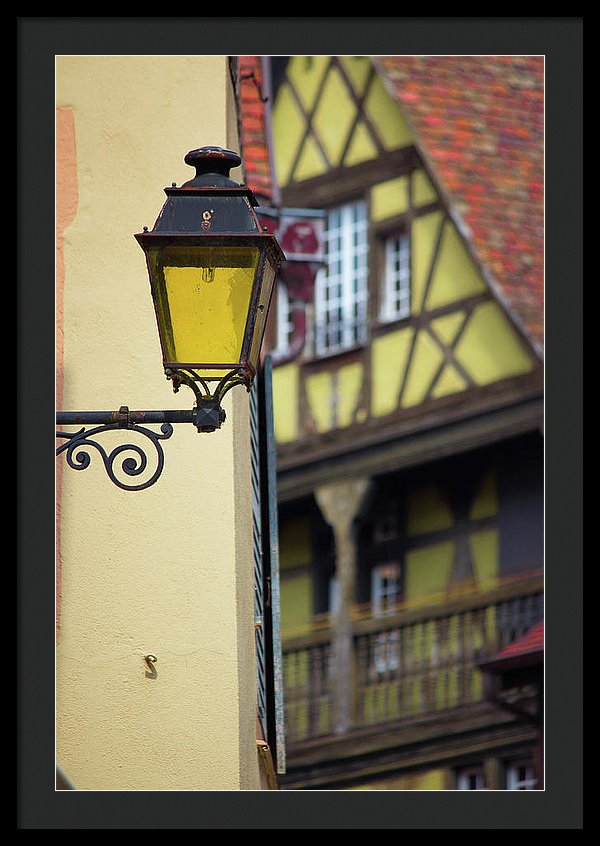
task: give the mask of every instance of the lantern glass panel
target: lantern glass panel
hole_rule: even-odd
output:
[[[154,285],[156,307],[163,348],[164,363],[166,367],[205,365],[209,367],[237,365],[240,361],[251,297],[260,255],[259,248],[246,246],[171,246],[149,252],[149,262]]]
[[[255,371],[258,370],[259,361],[263,338],[272,294],[276,271],[275,268],[267,258],[264,264],[262,281],[255,324],[249,358],[249,361]]]

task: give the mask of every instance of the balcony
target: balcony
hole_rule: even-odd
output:
[[[485,702],[483,675],[478,667],[479,663],[519,637],[543,618],[543,577],[537,573],[486,592],[447,598],[434,605],[400,609],[392,615],[377,618],[357,613],[352,622],[350,665],[336,669],[334,657],[334,630],[328,623],[307,635],[286,640],[283,649],[287,745],[291,753],[306,742],[340,733],[336,723],[336,690],[340,691],[339,678],[346,677],[345,689],[351,691],[351,727],[343,729],[346,735],[379,726],[409,724],[417,718],[447,718],[454,709],[464,709]]]

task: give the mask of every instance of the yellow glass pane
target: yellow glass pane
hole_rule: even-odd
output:
[[[273,265],[267,260],[264,264],[260,294],[258,303],[251,347],[249,355],[249,362],[256,372],[258,369],[261,350],[265,327],[270,307],[275,276],[276,271]]]
[[[163,340],[165,361],[170,363],[215,365],[237,363],[240,358],[253,285],[260,251],[252,247],[172,247],[157,255],[157,306]]]

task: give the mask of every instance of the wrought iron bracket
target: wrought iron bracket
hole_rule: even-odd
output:
[[[191,388],[196,398],[196,406],[190,410],[132,411],[126,406],[114,411],[56,412],[57,425],[84,425],[77,432],[57,430],[56,437],[64,441],[56,449],[56,456],[65,453],[67,463],[72,469],[83,470],[90,466],[94,449],[101,458],[110,480],[121,489],[135,491],[147,489],[155,483],[161,475],[164,467],[164,454],[161,442],[170,438],[173,433],[173,423],[193,423],[199,432],[212,432],[219,428],[225,420],[225,412],[221,406],[221,402],[226,393],[236,385],[243,384],[250,390],[251,374],[242,368],[227,373],[211,392],[207,381],[197,376],[193,371],[167,370],[166,375],[173,383],[174,393],[183,384]],[[127,429],[141,436],[154,447],[156,466],[150,477],[143,481],[139,481],[149,469],[148,454],[138,443],[119,444],[109,452],[96,438],[107,432],[121,429]],[[120,469],[126,478],[119,478],[114,471],[121,456]],[[147,428],[146,424],[160,424],[160,432]]]
[[[199,432],[211,432],[220,427],[225,420],[225,412],[221,406],[222,401],[227,392],[237,385],[244,385],[250,391],[253,374],[241,366],[230,371],[220,379],[214,379],[217,383],[215,388],[211,390],[208,380],[201,377],[192,370],[176,369],[166,369],[165,373],[168,379],[172,381],[174,393],[178,392],[181,385],[184,384],[192,390],[196,398],[197,404],[194,410],[196,417],[195,424]]]
[[[116,412],[58,412],[55,419],[58,425],[84,424],[82,429],[72,432],[57,430],[56,437],[64,441],[56,449],[56,456],[65,453],[67,463],[72,469],[83,470],[91,465],[93,450],[101,457],[108,477],[119,489],[135,491],[146,489],[153,485],[161,475],[164,467],[164,454],[161,442],[171,437],[173,433],[172,422],[192,422],[192,412],[132,412],[125,405]],[[146,444],[154,446],[156,465],[154,471],[143,481],[138,481],[147,471],[149,464],[147,451],[137,443],[122,443],[109,451],[96,439],[107,432],[122,429],[133,431],[146,438]],[[142,422],[161,424],[160,433],[143,426]],[[122,457],[121,468],[125,478],[119,478],[115,472],[119,457]]]

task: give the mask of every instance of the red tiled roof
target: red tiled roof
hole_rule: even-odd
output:
[[[393,56],[374,59],[390,90],[400,102],[413,130],[419,148],[450,204],[468,226],[474,251],[522,325],[539,347],[543,344],[544,179],[543,162],[544,124],[544,58],[535,56]]]
[[[265,109],[262,76],[261,57],[251,56],[240,56],[239,60],[240,82],[241,139],[246,173],[247,184],[253,190],[260,202],[260,198],[267,199],[272,198],[272,188],[269,152],[265,120]]]
[[[500,670],[519,665],[540,659],[544,649],[544,622],[542,621],[533,627],[520,638],[504,647],[490,659],[481,665],[483,669]]]
[[[544,645],[544,622],[542,621],[532,628],[523,636],[505,647],[497,653],[496,658],[500,658],[525,655],[526,653],[543,651]]]

